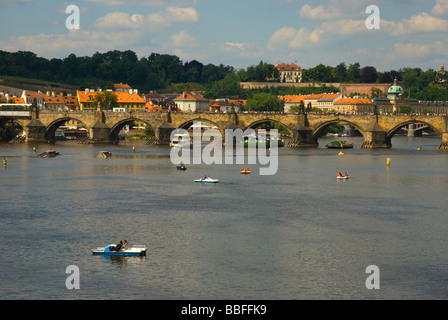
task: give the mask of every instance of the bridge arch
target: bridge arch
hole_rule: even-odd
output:
[[[190,126],[194,124],[195,121],[199,121],[202,123],[210,123],[217,127],[221,134],[225,133],[224,132],[224,130],[218,123],[208,119],[196,118],[194,119],[190,119],[182,123],[177,126],[177,129],[183,129],[187,130]]]
[[[0,119],[0,140],[8,141],[12,139],[22,131],[24,131],[25,127],[21,122],[14,119],[13,119],[4,118]]]
[[[313,137],[317,139],[322,131],[328,126],[333,124],[337,124],[343,122],[348,124],[356,128],[361,134],[364,138],[364,129],[362,128],[356,123],[349,120],[336,118],[335,119],[329,120],[320,124],[315,128],[314,129],[313,133]]]
[[[114,124],[110,130],[110,135],[109,133],[110,141],[117,143],[119,140],[119,133],[122,128],[126,125],[136,121],[141,122],[142,122],[147,126],[154,132],[155,132],[155,125],[147,121],[137,118],[127,118],[121,120]]]
[[[248,125],[246,126],[248,127],[243,128],[243,131],[245,131],[250,128],[252,128],[258,125],[265,123],[270,123],[272,122],[280,125],[288,131],[291,136],[293,133],[293,128],[291,128],[287,125],[282,122],[275,119],[265,118],[266,119],[261,119],[253,122]]]
[[[436,132],[441,138],[443,133],[439,131],[435,126],[430,123],[420,119],[410,119],[412,120],[404,121],[396,125],[386,133],[386,139],[391,140],[395,133],[401,129],[402,128],[410,124],[422,123],[426,125]]]
[[[82,121],[75,117],[64,116],[55,120],[54,120],[46,126],[46,131],[45,136],[47,141],[54,141],[55,139],[55,134],[57,129],[62,125],[68,121],[74,120],[75,121],[82,124],[87,128],[86,124]]]

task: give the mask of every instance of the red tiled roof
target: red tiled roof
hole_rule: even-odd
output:
[[[112,92],[117,95],[117,102],[120,103],[133,103],[146,104],[145,100],[136,93],[135,92],[131,94],[128,92],[114,92],[116,91]],[[95,95],[102,92],[99,91],[86,93],[85,91],[78,91],[79,101],[81,103],[90,103],[95,99]]]
[[[121,84],[114,84],[114,87],[115,89],[120,88],[127,89],[131,89],[131,88],[128,84],[124,84],[120,83]]]
[[[277,64],[273,67],[280,71],[300,71],[302,70],[301,67],[296,64],[292,64],[280,63],[282,64]]]
[[[205,98],[201,95],[192,93],[188,91],[184,91],[181,95],[174,99],[175,100],[194,100],[209,101],[209,100]]]
[[[372,103],[370,99],[366,98],[342,98],[338,100],[333,104],[370,104]]]

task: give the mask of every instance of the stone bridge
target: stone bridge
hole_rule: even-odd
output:
[[[140,121],[151,127],[154,131],[158,142],[162,144],[169,142],[171,132],[178,128],[187,128],[195,121],[201,121],[212,123],[224,134],[225,130],[240,128],[245,130],[266,122],[272,122],[279,123],[291,133],[293,147],[318,147],[318,136],[324,128],[335,123],[347,123],[358,129],[365,139],[362,148],[390,148],[392,136],[401,128],[410,124],[422,123],[432,128],[441,138],[442,142],[439,149],[448,151],[448,116],[404,115],[365,115],[270,113],[187,113],[153,112],[123,112],[101,111],[75,111],[71,112],[39,111],[35,110],[27,113],[10,115],[0,112],[0,120],[13,120],[20,124],[26,133],[26,141],[55,141],[55,130],[69,120],[75,120],[84,124],[89,130],[90,143],[104,143],[117,142],[120,129],[125,125],[133,121]]]

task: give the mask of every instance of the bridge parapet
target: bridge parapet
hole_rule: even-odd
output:
[[[186,128],[196,120],[209,122],[217,126],[223,134],[226,128],[232,129],[239,128],[245,130],[265,122],[275,122],[281,124],[290,132],[297,147],[317,146],[317,139],[324,128],[333,123],[349,124],[359,130],[364,138],[363,148],[390,148],[393,134],[402,127],[411,124],[422,123],[432,128],[442,138],[441,150],[448,150],[448,116],[404,115],[381,115],[365,114],[359,115],[337,114],[308,114],[286,113],[220,113],[134,112],[88,111],[70,111],[58,112],[52,111],[28,112],[6,111],[0,113],[0,118],[15,120],[25,129],[28,141],[46,141],[54,139],[54,131],[66,121],[73,119],[82,123],[89,129],[90,139],[95,142],[113,142],[124,124],[134,121],[141,121],[152,127],[158,140],[167,142],[172,131],[178,128]]]

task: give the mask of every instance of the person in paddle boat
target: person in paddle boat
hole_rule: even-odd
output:
[[[342,175],[339,171],[337,175],[338,177],[342,177]]]
[[[123,245],[123,241],[121,239],[118,244],[119,245],[114,246],[110,246],[110,251],[120,251],[122,249]]]

